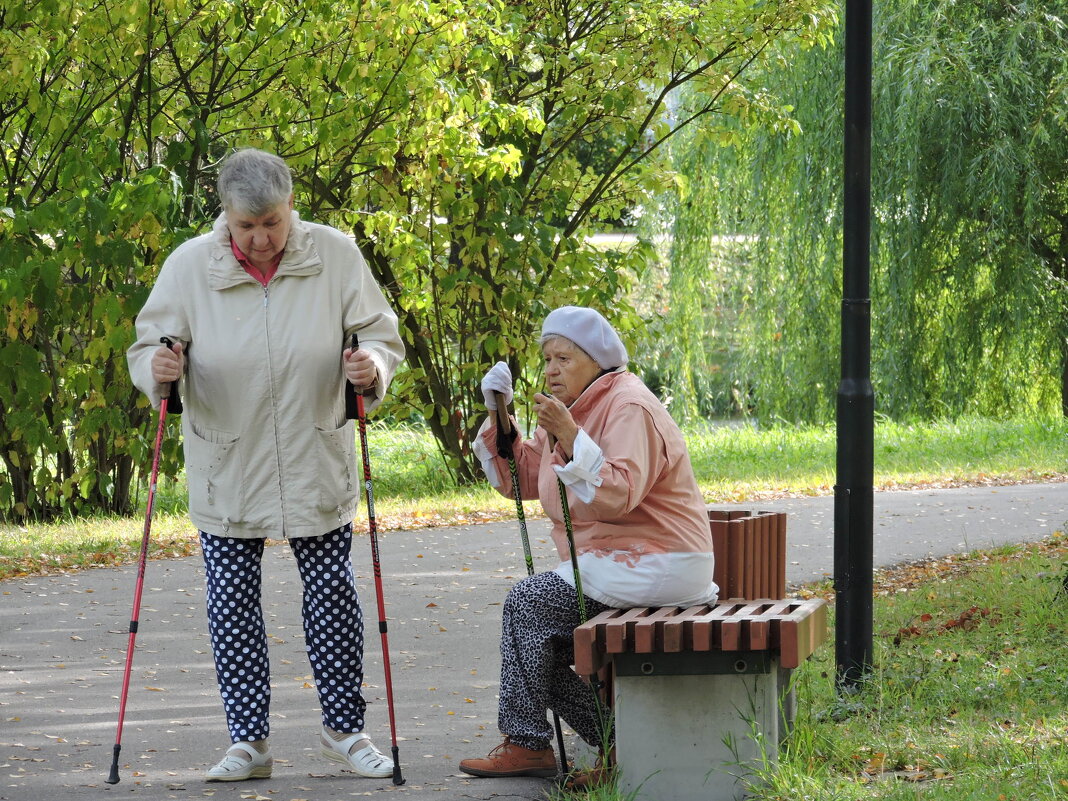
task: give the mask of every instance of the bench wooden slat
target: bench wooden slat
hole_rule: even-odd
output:
[[[574,630],[574,652],[576,656],[576,663],[575,667],[580,676],[589,676],[601,670],[607,661],[604,657],[604,646],[606,626],[617,610],[607,610],[588,621]],[[577,662],[578,655],[582,655],[587,658],[581,665]]]
[[[687,608],[678,615],[663,622],[663,650],[667,653],[678,653],[693,650],[692,626],[693,618],[706,613],[712,608],[708,605],[698,605]]]
[[[608,653],[624,653],[632,650],[633,634],[637,619],[648,615],[653,610],[649,608],[636,608],[624,610],[615,610],[620,613],[611,626],[607,627],[606,649]]]
[[[750,617],[759,613],[764,607],[764,602],[751,602],[742,606],[733,614],[723,620],[721,626],[721,637],[720,650],[727,651],[752,650],[748,643],[748,626]]]
[[[705,609],[709,611],[698,614],[686,624],[692,629],[690,636],[693,650],[700,652],[719,650],[721,645],[721,622],[734,613],[743,604],[728,602],[719,602]]]
[[[796,668],[815,651],[816,647],[825,639],[827,631],[827,608],[825,602],[818,600],[811,600],[798,603],[790,619],[784,622],[780,630],[780,651],[782,668]]]
[[[775,515],[758,515],[760,531],[760,547],[765,556],[762,564],[763,574],[760,593],[757,597],[768,598],[775,598],[774,591],[775,579],[774,572],[776,568],[776,556],[773,544],[774,539],[773,530],[775,523]]]
[[[663,625],[665,618],[676,616],[683,610],[675,607],[650,608],[650,614],[641,618],[634,627],[632,652],[641,653],[663,652]]]

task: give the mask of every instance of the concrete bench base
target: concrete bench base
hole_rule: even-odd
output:
[[[777,658],[767,652],[731,653],[729,661],[705,666],[710,670],[726,670],[731,672],[693,673],[701,668],[688,660],[665,659],[676,655],[617,655],[612,688],[616,730],[616,751],[620,788],[626,797],[641,801],[740,801],[745,797],[749,780],[755,768],[776,762],[780,739],[792,723],[792,695],[788,694],[789,670],[781,670]]]

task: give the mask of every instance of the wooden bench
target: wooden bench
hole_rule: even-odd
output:
[[[621,790],[639,801],[737,801],[745,796],[746,782],[755,766],[776,760],[779,742],[792,728],[795,704],[790,675],[827,637],[826,601],[785,599],[785,513],[726,512],[708,509],[716,557],[715,577],[722,600],[710,606],[610,609],[575,629],[575,669],[581,676],[607,676],[607,696],[615,715],[616,755]]]

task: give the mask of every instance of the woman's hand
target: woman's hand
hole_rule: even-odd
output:
[[[377,377],[377,369],[369,351],[358,349],[346,348],[343,352],[343,360],[345,376],[348,381],[356,387],[357,391],[364,392],[375,384]]]
[[[498,360],[488,371],[482,380],[480,387],[484,397],[485,404],[488,410],[493,411],[497,409],[496,393],[500,393],[506,407],[513,399],[512,376],[507,363]]]
[[[572,457],[574,442],[579,429],[567,407],[561,402],[550,395],[538,392],[534,397],[534,409],[540,426],[559,442],[568,458]]]
[[[176,343],[172,349],[163,344],[153,355],[151,362],[151,370],[154,381],[160,384],[170,383],[176,381],[183,375],[185,367],[184,349],[182,343]]]

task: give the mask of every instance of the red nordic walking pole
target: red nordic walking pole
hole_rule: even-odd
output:
[[[405,783],[401,773],[395,718],[384,596],[378,545],[376,522],[366,429],[366,421],[363,397],[350,382],[346,381],[346,417],[357,420],[360,437],[372,557],[383,659],[391,737],[391,752],[394,765],[392,780],[394,785],[399,786]],[[359,347],[358,336],[354,332],[351,339],[353,352]]]
[[[182,408],[177,381],[170,383],[169,394],[161,399],[144,525],[138,564],[138,569],[129,632],[115,743],[113,747],[113,757],[109,775],[105,781],[110,784],[117,784],[120,780],[118,768],[122,733],[131,674],[132,662],[139,619],[139,613],[145,574],[148,547],[160,456],[164,427],[169,405],[173,414],[181,414]],[[170,348],[174,347],[172,341],[166,337],[162,337],[160,342]]]
[[[495,392],[497,407],[496,411],[498,455],[507,460],[509,468],[521,539],[528,576],[533,576],[535,572],[525,515],[519,478],[512,440],[512,428],[503,395],[499,392]],[[553,717],[559,752],[561,775],[566,775],[568,771],[564,737],[561,723],[558,713],[553,709]]]

